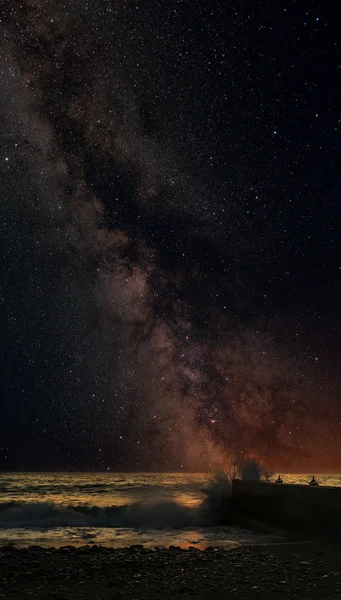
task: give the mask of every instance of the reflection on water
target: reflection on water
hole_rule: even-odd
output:
[[[0,474],[0,514],[10,502],[14,503],[10,511],[22,512],[29,503],[33,506],[32,526],[28,527],[16,526],[16,521],[9,527],[8,523],[0,529],[0,544],[11,543],[23,546],[36,544],[46,546],[97,544],[118,547],[122,547],[134,544],[142,544],[147,547],[166,546],[172,545],[186,548],[193,546],[202,549],[211,545],[234,546],[240,544],[261,543],[269,540],[269,536],[260,535],[235,527],[212,527],[176,529],[167,528],[153,529],[110,527],[85,527],[73,522],[69,526],[57,527],[52,522],[43,527],[34,527],[33,522],[38,510],[49,502],[61,508],[85,506],[106,507],[139,504],[146,505],[168,503],[193,508],[199,505],[203,498],[203,488],[210,482],[210,476],[206,474],[163,473],[159,474],[141,473],[72,473],[62,474],[58,473],[36,474]],[[280,473],[284,483],[309,483],[312,475]],[[320,485],[341,486],[341,475],[320,475],[314,474]]]
[[[95,544],[111,547],[126,547],[132,545],[142,545],[147,548],[176,546],[186,549],[192,546],[202,550],[210,546],[236,547],[241,544],[254,544],[269,538],[271,536],[256,536],[250,532],[246,532],[237,528],[217,528],[174,530],[169,531],[151,530],[144,532],[126,529],[116,530],[109,528],[71,528],[57,528],[48,530],[36,529],[11,529],[0,531],[0,544],[13,544],[19,547],[24,547],[32,545],[39,545],[45,547],[58,547],[67,545],[78,546]]]
[[[187,506],[197,505],[202,500],[202,488],[206,485],[210,478],[207,474],[132,474],[87,473],[47,474],[30,474],[6,474],[0,475],[0,502],[11,500],[23,500],[27,502],[41,501],[58,503],[65,506],[69,505],[86,504],[99,506],[120,505],[132,502],[149,502],[174,500]]]

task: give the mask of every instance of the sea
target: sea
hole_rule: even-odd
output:
[[[235,526],[222,526],[216,521],[219,510],[219,499],[225,503],[226,491],[226,481],[218,480],[207,474],[167,473],[109,473],[0,473],[0,546],[11,544],[21,547],[37,545],[45,547],[100,545],[111,547],[125,547],[133,545],[142,545],[148,548],[178,546],[185,549],[191,546],[203,549],[209,546],[233,547],[240,545],[267,543],[278,536],[259,533]],[[315,475],[319,485],[341,486],[341,475]],[[284,482],[308,484],[311,476],[303,474],[280,474]]]

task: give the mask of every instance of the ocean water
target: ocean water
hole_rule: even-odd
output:
[[[97,544],[115,547],[123,547],[135,544],[142,544],[147,547],[178,545],[184,548],[195,546],[202,549],[208,546],[233,546],[243,544],[266,543],[271,536],[262,535],[237,527],[219,525],[217,514],[217,494],[223,501],[226,490],[218,486],[212,486],[212,477],[206,474],[163,473],[159,474],[143,473],[7,473],[0,475],[0,545],[13,544],[22,547],[32,545],[51,546]],[[314,475],[320,485],[341,486],[341,475]],[[286,483],[308,483],[311,477],[303,474],[280,474]]]

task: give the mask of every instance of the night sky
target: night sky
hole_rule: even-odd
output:
[[[340,335],[341,321],[341,206],[340,202],[341,58],[336,2],[305,0],[108,0],[2,0],[0,30],[0,255],[1,356],[0,361],[0,469],[197,470],[214,469],[219,462],[250,455],[286,470],[341,469]]]

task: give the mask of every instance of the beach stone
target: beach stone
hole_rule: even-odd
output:
[[[27,564],[28,567],[33,569],[40,568],[41,566],[41,562],[38,560],[30,560]]]
[[[178,589],[178,592],[182,594],[191,594],[195,592],[195,589],[186,585]]]

